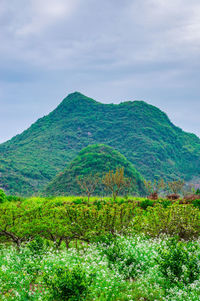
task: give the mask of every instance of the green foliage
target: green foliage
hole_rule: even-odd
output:
[[[67,163],[74,159],[78,152],[89,145],[102,143],[110,146],[119,151],[124,155],[147,180],[164,178],[170,181],[180,178],[185,178],[190,179],[195,176],[199,178],[200,162],[200,139],[194,135],[186,133],[177,127],[173,125],[166,115],[157,108],[142,101],[131,101],[122,103],[118,105],[99,103],[77,92],[68,96],[55,110],[45,117],[41,118],[28,129],[21,134],[16,136],[7,142],[0,145],[0,159],[1,184],[8,194],[28,195],[32,195],[37,193],[43,189],[55,176],[65,168]],[[97,165],[101,164],[101,160],[97,158],[93,163]],[[116,168],[108,165],[107,170]]]
[[[33,255],[39,255],[43,254],[45,247],[44,239],[43,239],[38,235],[36,235],[32,241],[31,241],[27,244],[27,248],[31,251]]]
[[[159,203],[165,208],[166,208],[171,205],[172,205],[172,201],[171,200],[163,199],[165,200],[160,200]]]
[[[139,203],[139,204],[142,209],[146,210],[149,206],[153,207],[155,202],[155,201],[147,199],[144,200]]]
[[[153,236],[158,236],[162,234],[172,235],[177,235],[183,239],[191,239],[194,237],[198,237],[200,233],[200,213],[198,209],[193,206],[189,205],[180,205],[174,204],[165,208],[159,203],[156,206],[147,208],[146,214],[140,213],[140,215],[138,211],[138,216],[135,217],[135,226],[139,232],[143,232],[146,234]]]
[[[159,192],[165,189],[166,185],[163,179],[159,179],[161,180],[153,180],[155,181],[147,180],[149,181],[144,180],[144,184],[147,192],[148,194],[149,195],[154,193],[159,194]]]
[[[111,191],[112,193],[113,200],[115,201],[119,193],[121,193],[124,191],[129,190],[129,189],[131,186],[131,179],[124,176],[124,167],[119,168],[118,166],[114,174],[113,170],[111,170],[107,173],[105,175],[102,181],[107,190]]]
[[[192,204],[199,209],[200,209],[200,199],[199,199],[192,201]]]
[[[136,250],[133,248],[130,249],[122,243],[120,239],[114,239],[111,244],[103,248],[103,252],[107,257],[109,263],[109,267],[112,268],[112,265],[115,265],[116,269],[118,270],[120,274],[122,274],[125,279],[131,278],[135,278],[140,272],[141,274],[141,265],[143,270],[145,269],[145,265],[144,258],[142,258],[142,255],[139,257]]]
[[[102,252],[106,255],[109,263],[109,267],[115,269],[122,275],[124,279],[128,279],[131,280],[135,279],[139,276],[146,273],[146,272],[150,266],[155,264],[154,259],[155,253],[150,243],[149,248],[144,247],[146,242],[144,237],[139,237],[135,236],[134,238],[126,237],[116,236],[112,243],[107,245],[103,244],[101,247]]]
[[[52,300],[72,300],[76,301],[79,300],[83,300],[83,298],[87,298],[87,294],[89,293],[92,280],[92,278],[87,276],[84,270],[79,266],[75,266],[71,268],[60,266],[55,269],[53,275],[49,275],[47,272],[44,276],[44,280],[46,283],[50,291]]]
[[[195,194],[200,195],[200,189],[198,188],[195,193]]]
[[[11,201],[20,202],[24,200],[24,198],[17,196],[11,195],[9,195],[6,197],[8,201],[13,202]]]
[[[2,189],[0,189],[0,203],[2,203],[6,201],[7,200],[7,196],[6,195]]]
[[[157,300],[168,301],[182,301],[186,300],[199,301],[200,289],[200,275],[199,271],[200,263],[200,249],[198,241],[180,242],[175,239],[173,241],[167,237],[161,237],[157,239],[148,238],[142,235],[136,236],[109,235],[111,243],[106,239],[106,243],[90,244],[86,245],[81,251],[74,248],[67,249],[63,247],[58,251],[53,248],[45,246],[44,251],[41,256],[37,256],[25,245],[18,250],[9,245],[1,245],[0,258],[0,286],[1,298],[8,301],[13,300],[92,300],[96,301],[103,300],[107,301],[144,300],[153,301]],[[108,261],[109,256],[105,255],[106,253],[111,255],[111,261]],[[112,250],[116,254],[113,259]],[[177,264],[177,269],[173,266]]]
[[[166,245],[159,246],[158,250],[159,256],[157,260],[160,269],[162,273],[170,282],[174,282],[179,285],[192,283],[198,279],[200,271],[199,260],[197,253],[197,245],[195,244],[187,243],[179,241],[175,238],[167,240]]]
[[[45,199],[35,198],[18,202],[5,202],[0,204],[0,241],[12,242],[20,247],[22,243],[32,241],[28,243],[34,248],[40,250],[40,244],[44,244],[39,238],[50,240],[56,248],[60,248],[63,242],[68,247],[73,242],[93,242],[101,241],[101,237],[107,237],[121,233],[135,232],[144,233],[151,236],[159,236],[160,234],[177,235],[184,239],[188,239],[198,237],[200,232],[200,212],[198,208],[200,202],[194,200],[192,204],[171,204],[164,200],[155,201],[143,199],[118,199],[115,201],[106,198],[102,200],[93,198],[92,197],[88,203],[87,198],[68,198],[62,197],[53,199]]]
[[[92,195],[104,195],[108,193],[105,186],[102,183],[101,178],[105,179],[106,175],[113,170],[116,170],[116,176],[119,170],[124,170],[123,179],[122,178],[120,189],[117,185],[116,178],[120,179],[120,174],[113,179],[112,189],[110,191],[115,194],[116,191],[120,192],[123,194],[128,192],[136,194],[139,193],[144,194],[145,188],[144,190],[143,178],[130,162],[122,155],[117,151],[108,146],[101,144],[89,146],[83,149],[78,155],[67,167],[62,173],[56,176],[50,184],[45,188],[44,193],[46,195],[78,195],[85,194],[90,197]],[[133,181],[128,186],[128,177]]]
[[[0,205],[0,238],[14,243],[19,247],[24,243],[38,236],[52,241],[55,247],[59,248],[63,241],[68,246],[71,241],[85,241],[87,242],[94,241],[94,238],[102,235],[106,235],[118,233],[125,233],[133,218],[136,205],[135,201],[129,202],[113,202],[109,200],[101,203],[97,202],[82,202],[67,201],[59,199],[52,200],[44,199],[43,200],[39,199],[26,200],[21,203],[17,202],[7,202]],[[31,243],[32,247],[38,248],[40,243],[37,237],[36,241]]]
[[[182,180],[178,179],[180,180],[169,182],[168,183],[168,187],[169,191],[173,193],[174,194],[182,193],[183,189],[183,188],[185,184],[184,180]]]

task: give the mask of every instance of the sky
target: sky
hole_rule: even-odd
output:
[[[186,131],[194,133],[200,137],[200,124],[199,120],[200,100],[200,0],[194,0],[62,0],[0,0],[0,142],[4,142],[27,128],[39,118],[49,113],[70,93],[78,91],[98,101],[105,103],[117,103],[130,100],[143,100],[158,107],[167,113],[172,122]]]

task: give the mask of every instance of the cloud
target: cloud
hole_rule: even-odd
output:
[[[173,121],[178,124],[187,129],[192,118],[188,119],[188,125],[184,113],[189,110],[194,119],[193,131],[200,134],[196,112],[199,108],[199,84],[200,76],[199,72],[200,56],[200,5],[199,0],[112,0],[107,1],[81,0],[1,0],[0,15],[0,106],[16,104],[15,110],[19,107],[18,116],[23,116],[20,112],[21,104],[26,107],[27,123],[29,119],[33,121],[33,116],[38,117],[56,106],[64,95],[74,90],[80,90],[86,94],[105,102],[118,102],[122,99],[144,99],[158,106],[167,111],[169,115],[173,115]],[[13,133],[17,126],[13,125]],[[28,114],[28,107],[32,108]]]
[[[25,24],[20,24],[19,28],[17,28],[16,33],[16,35],[22,36],[26,36],[32,34],[40,34],[54,24],[64,18],[68,18],[72,13],[76,6],[78,1],[76,0],[70,1],[72,0],[56,0],[58,1],[52,0],[42,0],[44,1],[36,0],[32,0],[27,12],[29,16],[29,18]]]

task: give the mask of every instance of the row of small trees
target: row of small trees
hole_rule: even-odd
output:
[[[97,174],[91,174],[84,176],[80,176],[76,178],[78,184],[82,192],[87,195],[89,202],[90,197],[94,194],[96,189],[99,185],[103,185],[108,192],[112,194],[113,200],[115,200],[119,194],[128,194],[130,190],[130,187],[136,187],[136,183],[132,178],[125,177],[124,172],[124,167],[121,168],[117,168],[115,172],[111,170],[102,177]],[[169,182],[167,182],[162,179],[159,180],[153,180],[155,181],[148,180],[144,180],[144,184],[146,195],[149,198],[153,199],[157,199],[161,193],[169,199],[177,199],[182,195],[192,194],[200,195],[200,189],[195,190],[193,186],[190,186],[190,189],[184,189],[186,186],[185,182],[181,179]],[[0,202],[3,202],[6,198],[5,193],[0,188]]]
[[[94,203],[84,202],[81,204],[58,199],[51,200],[38,198],[33,201],[27,200],[20,202],[5,202],[0,205],[0,242],[12,242],[19,247],[23,243],[31,240],[38,236],[42,237],[53,242],[56,247],[60,246],[63,241],[68,248],[70,241],[83,241],[88,242],[96,240],[96,238],[103,235],[119,233],[124,233],[129,226],[135,215],[134,211],[137,206],[136,202],[130,202],[120,203],[107,201],[107,202],[98,201]]]
[[[129,191],[130,186],[135,184],[133,180],[129,178],[124,176],[124,168],[117,168],[115,172],[111,170],[102,178],[97,175],[90,175],[82,177],[77,177],[77,182],[83,192],[87,194],[89,200],[91,196],[95,191],[96,187],[101,184],[105,185],[106,190],[112,193],[114,201],[120,193],[124,193]],[[161,193],[165,195],[170,199],[178,199],[181,193],[183,195],[188,194],[200,194],[200,189],[195,190],[192,186],[189,190],[184,190],[185,186],[185,181],[180,179],[175,181],[167,182],[162,179],[160,180],[153,180],[155,181],[148,180],[144,180],[144,184],[146,192],[146,196],[153,199],[157,199]]]
[[[88,200],[88,202],[90,198],[93,193],[94,193],[97,186],[103,184],[106,190],[112,193],[112,196],[115,201],[117,196],[118,195],[123,192],[128,192],[129,189],[133,182],[132,180],[124,175],[124,168],[117,168],[115,173],[113,170],[112,170],[105,174],[106,175],[102,178],[97,175],[92,175],[92,174],[82,177],[81,176],[77,177],[77,182],[79,185],[82,191],[87,194]]]
[[[182,238],[187,239],[194,237],[198,237],[200,232],[200,213],[198,208],[192,204],[188,205],[175,203],[168,204],[164,201],[153,202],[144,207],[146,200],[140,202],[136,200],[124,200],[121,202],[114,202],[110,200],[96,200],[92,202],[87,202],[83,201],[80,203],[75,200],[70,201],[65,199],[56,198],[51,200],[37,198],[33,200],[27,200],[15,202],[5,202],[0,205],[0,243],[11,242],[20,248],[21,244],[33,240],[38,236],[52,242],[58,249],[63,242],[68,249],[70,243],[84,242],[88,243],[98,241],[102,238],[111,235],[131,233],[144,233],[153,236],[158,236],[163,233],[170,235],[178,235]]]

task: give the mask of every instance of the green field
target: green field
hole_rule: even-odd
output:
[[[165,199],[152,200],[145,198],[118,197],[115,201],[108,197],[103,198],[93,197],[88,201],[86,197],[70,197],[41,198],[21,199],[14,197],[1,198],[0,209],[0,293],[0,300],[153,300],[199,300],[200,294],[200,246],[199,242],[200,226],[200,200],[185,201],[181,200],[172,201]]]

